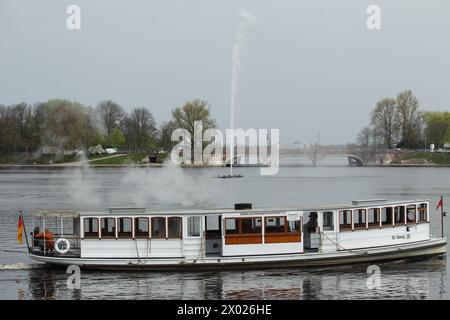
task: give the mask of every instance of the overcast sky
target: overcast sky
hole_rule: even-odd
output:
[[[249,29],[240,51],[241,61],[236,99],[235,126],[243,128],[279,128],[281,142],[314,142],[320,132],[322,144],[353,142],[360,129],[368,124],[370,111],[381,97],[396,95],[400,90],[411,89],[420,100],[422,109],[450,110],[450,0],[333,1],[263,0],[246,1],[214,0],[145,0],[141,1],[85,0],[42,0],[38,1],[0,0],[0,104],[10,104],[22,101],[31,103],[56,98],[76,100],[86,105],[95,105],[101,100],[112,99],[127,109],[144,106],[152,111],[158,123],[170,119],[170,111],[189,99],[202,98],[210,103],[212,112],[221,129],[229,127],[232,50],[241,9],[252,13],[257,20]],[[366,28],[366,9],[371,3],[381,7],[381,31],[371,31]],[[66,9],[71,3],[81,7],[81,30],[68,30]]]

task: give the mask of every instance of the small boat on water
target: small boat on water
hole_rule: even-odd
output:
[[[389,201],[383,200],[362,200],[343,205],[309,207],[253,209],[251,204],[237,204],[231,209],[164,211],[155,211],[142,208],[111,208],[103,212],[53,211],[39,211],[31,213],[33,229],[29,245],[29,256],[35,260],[54,265],[77,265],[83,268],[98,269],[141,269],[146,270],[235,268],[298,267],[326,266],[394,260],[438,255],[446,253],[446,237],[431,237],[429,213],[430,202],[426,200]]]

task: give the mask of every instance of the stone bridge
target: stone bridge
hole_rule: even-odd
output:
[[[378,164],[383,164],[388,155],[385,150],[365,149],[355,145],[322,145],[314,144],[308,145],[286,144],[280,144],[279,151],[279,155],[280,165],[283,165],[283,160],[290,158],[300,158],[307,159],[313,166],[320,165],[321,162],[327,158],[334,157],[346,158],[348,166],[360,166]],[[237,150],[236,148],[234,163],[236,164],[240,163],[240,156],[237,155]],[[246,157],[256,159],[257,155],[249,154],[248,149],[246,151]],[[229,159],[226,159],[226,163],[229,164]]]

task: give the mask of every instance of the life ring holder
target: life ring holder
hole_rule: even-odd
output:
[[[55,249],[58,253],[63,254],[67,253],[70,249],[70,243],[67,239],[63,238],[60,238],[55,242],[54,247]],[[60,248],[59,245],[61,242],[65,243],[65,248],[63,249]]]

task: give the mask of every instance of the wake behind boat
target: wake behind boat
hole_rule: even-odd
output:
[[[438,255],[446,252],[446,238],[430,236],[429,200],[388,201],[384,200],[361,200],[348,205],[321,206],[313,207],[253,209],[251,204],[236,204],[234,209],[154,211],[143,208],[112,208],[103,212],[51,211],[32,212],[32,224],[34,228],[29,245],[29,256],[35,260],[54,265],[77,265],[83,268],[100,269],[136,269],[167,270],[171,268],[192,270],[203,268],[245,268],[326,266],[402,259]]]

